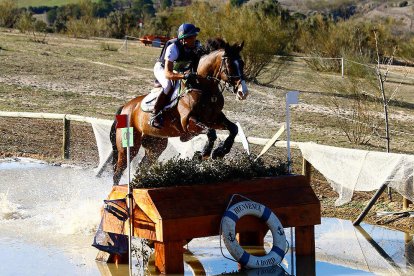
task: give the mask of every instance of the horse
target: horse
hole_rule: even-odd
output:
[[[129,115],[129,124],[133,129],[133,145],[130,149],[130,161],[136,156],[141,146],[145,149],[145,154],[139,166],[147,166],[153,164],[167,147],[168,137],[180,137],[181,141],[187,141],[200,134],[206,134],[208,139],[201,153],[202,158],[223,158],[231,149],[238,131],[237,125],[229,120],[222,111],[224,104],[223,93],[225,89],[230,90],[241,100],[246,99],[248,92],[243,73],[244,63],[240,55],[244,43],[231,45],[221,39],[210,39],[207,45],[208,52],[201,57],[197,67],[197,78],[179,99],[177,104],[169,110],[163,111],[164,127],[160,129],[154,128],[148,124],[151,113],[145,112],[140,108],[142,101],[146,95],[136,97],[117,110],[116,115],[124,114]],[[113,167],[114,171],[113,180],[114,185],[118,185],[123,172],[127,166],[126,149],[122,147],[122,135],[121,130],[116,128],[116,119],[111,128],[110,135],[113,151]],[[216,129],[229,130],[229,136],[213,151],[214,143],[217,138]]]

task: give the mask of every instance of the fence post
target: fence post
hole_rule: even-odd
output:
[[[302,173],[305,177],[307,182],[310,184],[311,182],[311,171],[312,165],[304,158],[303,157],[302,168]]]
[[[125,48],[127,53],[128,51],[128,44],[127,46],[128,40],[128,36],[125,36]]]
[[[407,210],[409,208],[410,204],[413,204],[411,203],[413,202],[408,199],[404,197],[403,198],[403,210]]]
[[[63,119],[63,138],[62,155],[63,159],[69,159],[70,157],[70,120],[66,119],[66,114]]]
[[[344,77],[344,59],[342,56],[341,61],[341,75],[343,79]]]

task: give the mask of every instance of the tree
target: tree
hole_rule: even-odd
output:
[[[230,0],[230,4],[233,6],[235,6],[239,7],[243,5],[245,3],[249,1],[247,0]]]
[[[168,8],[172,6],[172,0],[161,0],[160,3],[161,9],[163,9],[163,10]]]
[[[155,8],[154,8],[152,0],[134,0],[132,3],[132,12],[140,18],[144,18],[147,14],[148,15],[152,18],[155,14]]]
[[[112,2],[112,0],[100,0],[95,6],[95,16],[100,17],[107,17],[113,10],[114,12],[114,6]]]
[[[280,16],[267,16],[261,11],[256,10],[246,4],[240,7],[234,7],[227,5],[214,6],[204,1],[200,1],[187,8],[185,13],[180,20],[186,20],[193,23],[202,29],[199,35],[200,40],[220,36],[230,43],[234,43],[244,41],[244,47],[241,53],[245,62],[245,66],[244,71],[246,79],[261,83],[274,81],[279,75],[281,71],[280,65],[284,63],[280,60],[275,60],[275,55],[286,55],[289,50],[291,35],[288,28],[282,25],[282,21]]]

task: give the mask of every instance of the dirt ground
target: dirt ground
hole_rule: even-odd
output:
[[[127,52],[124,40],[107,40],[95,38],[88,40],[74,39],[58,35],[48,36],[47,43],[41,44],[32,42],[29,35],[21,34],[13,30],[0,29],[0,111],[42,112],[79,115],[107,119],[111,119],[117,108],[133,97],[148,92],[152,83],[152,66],[161,49],[142,46],[135,41],[129,42]],[[230,120],[240,122],[247,136],[271,138],[285,120],[285,92],[291,90],[300,90],[300,105],[292,108],[291,138],[295,141],[311,141],[326,145],[384,151],[383,133],[373,134],[369,142],[363,145],[350,144],[340,127],[341,123],[329,103],[333,93],[321,86],[322,82],[342,82],[341,76],[330,74],[318,74],[310,72],[302,62],[291,62],[282,76],[271,86],[260,86],[249,83],[250,97],[244,102],[236,101],[234,95],[226,94],[224,111]],[[0,157],[33,157],[53,163],[72,163],[93,167],[98,165],[98,155],[93,131],[89,124],[71,122],[71,156],[69,160],[62,160],[62,122],[53,120],[12,118],[0,117]],[[392,151],[414,154],[414,96],[412,92],[413,84],[409,79],[402,83],[395,79],[389,85],[390,90],[398,86],[400,90],[396,97],[400,104],[390,106],[390,113],[392,121]],[[351,203],[338,207],[334,205],[337,195],[321,175],[314,170],[311,184],[321,203],[323,216],[355,220],[372,197],[374,193],[356,192]],[[392,192],[392,202],[384,193],[363,222],[382,225],[392,228],[414,233],[414,218],[399,216],[376,217],[376,211],[402,211],[402,197]],[[301,172],[302,158],[299,151],[292,151],[295,174]],[[270,158],[285,156],[285,151],[275,149],[270,151],[266,156]],[[105,45],[110,45],[118,51],[103,51]],[[258,146],[252,148],[252,152],[258,154],[262,148]],[[339,96],[338,101],[345,104],[349,99]]]

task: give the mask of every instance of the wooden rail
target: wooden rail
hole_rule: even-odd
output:
[[[62,154],[63,159],[70,159],[70,121],[75,121],[80,122],[91,123],[95,122],[101,124],[112,125],[113,121],[104,119],[100,119],[92,117],[87,117],[76,115],[66,114],[44,113],[20,112],[12,112],[0,111],[0,117],[22,118],[45,119],[57,120],[61,120],[63,124]],[[248,142],[255,145],[266,145],[270,139],[266,138],[246,137]],[[286,141],[278,141],[274,143],[274,146],[279,147],[286,147]],[[298,149],[297,143],[291,142],[290,144],[292,148]],[[241,144],[241,139],[237,136],[234,142],[240,142]],[[228,137],[223,134],[217,135],[221,138]]]
[[[62,159],[70,159],[70,121],[73,121],[89,123],[97,122],[98,123],[111,125],[113,121],[90,117],[86,117],[77,115],[66,114],[44,113],[20,112],[10,112],[0,111],[0,117],[23,118],[46,119],[57,120],[61,120],[63,124],[62,153]]]

